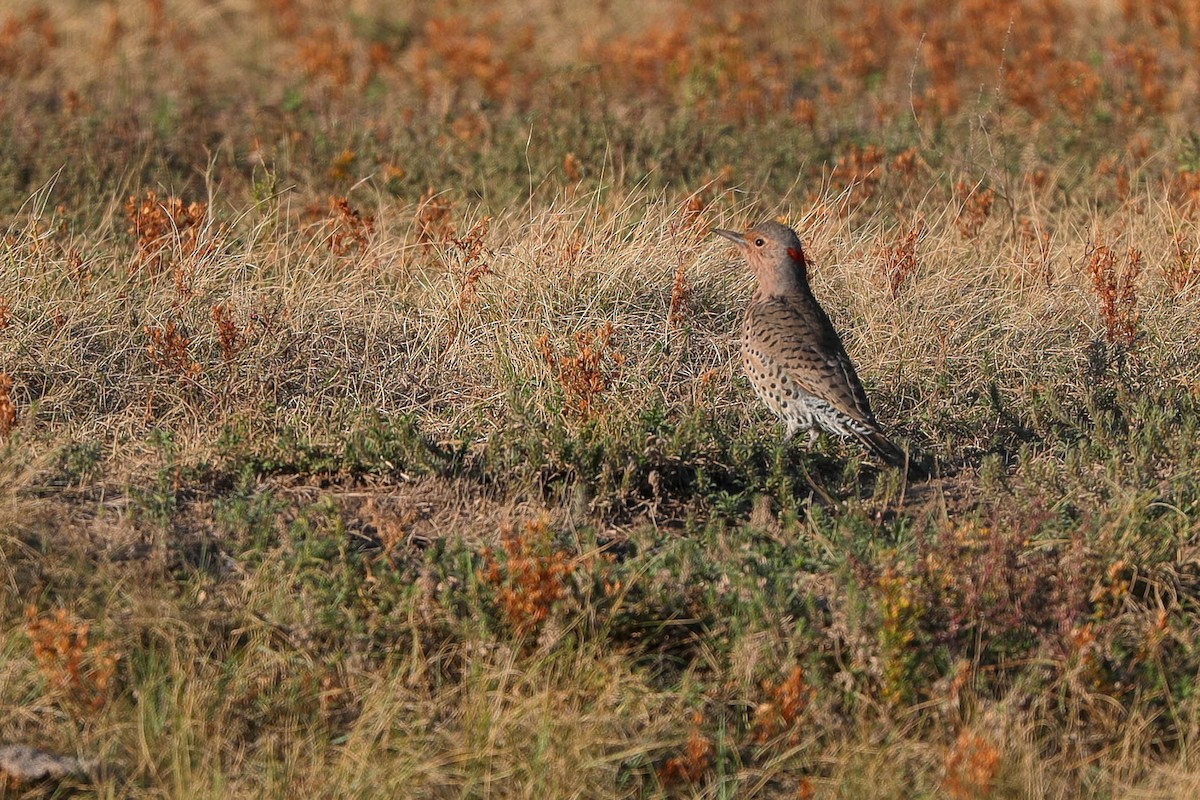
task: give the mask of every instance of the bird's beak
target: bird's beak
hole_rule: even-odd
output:
[[[748,243],[743,235],[734,231],[714,228],[711,232],[728,239],[740,247],[746,247]]]

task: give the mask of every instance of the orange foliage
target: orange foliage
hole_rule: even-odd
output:
[[[691,304],[692,290],[686,278],[686,270],[684,261],[680,259],[677,265],[673,282],[668,314],[668,325],[678,325],[682,323]]]
[[[995,191],[989,187],[982,188],[969,186],[965,181],[961,180],[956,183],[955,190],[961,203],[960,210],[955,222],[956,226],[963,237],[969,239],[975,238],[990,215],[995,199]]]
[[[83,710],[97,711],[106,703],[110,695],[118,657],[107,644],[93,642],[90,635],[90,623],[77,619],[65,609],[57,609],[52,616],[40,617],[33,606],[27,606],[25,632],[32,644],[34,656],[44,677],[53,690],[63,692],[70,701]]]
[[[169,259],[172,251],[176,250],[184,260],[211,253],[215,248],[212,243],[203,240],[202,235],[204,225],[208,218],[207,204],[196,202],[188,204],[176,196],[161,201],[155,191],[147,191],[141,199],[134,196],[127,200],[125,208],[129,224],[128,232],[136,239],[137,249],[135,268],[149,268],[151,272],[158,272]],[[182,281],[177,275],[177,283]]]
[[[568,152],[563,160],[563,171],[568,180],[574,183],[578,183],[583,178],[583,172],[582,163],[574,153]]]
[[[7,373],[0,373],[0,435],[8,436],[16,426],[17,418],[16,408],[11,396],[11,391],[13,387],[13,380]]]
[[[211,311],[214,324],[217,330],[218,340],[223,360],[227,362],[232,361],[236,356],[248,343],[247,335],[251,329],[250,326],[241,327],[235,323],[231,309],[228,305],[219,304],[212,307]]]
[[[925,235],[925,221],[919,218],[913,228],[901,238],[890,245],[883,248],[880,270],[888,286],[892,300],[897,299],[902,286],[917,269],[919,264],[916,254],[916,246]]]
[[[693,720],[693,727],[685,745],[683,754],[669,759],[656,770],[660,782],[667,786],[677,785],[682,783],[693,784],[699,781],[712,767],[715,761],[715,747],[711,739],[703,734],[700,729],[701,718],[698,713]]]
[[[352,59],[354,43],[344,41],[332,26],[323,26],[308,37],[301,39],[297,44],[297,59],[301,68],[308,77],[327,80],[332,89],[339,90],[349,85],[352,79]]]
[[[976,734],[963,731],[945,757],[945,775],[942,786],[954,800],[979,800],[991,794],[1000,762],[1000,751],[986,739]]]
[[[501,17],[495,14],[487,15],[452,14],[427,20],[416,43],[409,51],[407,68],[422,96],[428,99],[442,92],[465,88],[496,100],[509,100],[527,94],[533,82],[533,76],[519,73],[520,54],[529,50],[534,44],[534,32],[531,26],[520,26],[506,42],[499,35]]]
[[[764,683],[763,687],[769,699],[760,704],[755,710],[753,725],[754,739],[760,743],[764,743],[785,731],[792,731],[793,740],[799,733],[796,727],[816,692],[806,684],[803,667],[797,666],[778,684]]]
[[[1171,174],[1166,177],[1168,196],[1172,204],[1188,219],[1194,218],[1196,212],[1200,207],[1200,171],[1182,170],[1175,174]]]
[[[1121,265],[1117,253],[1104,244],[1099,244],[1088,252],[1088,271],[1092,281],[1092,288],[1100,303],[1100,315],[1105,328],[1106,339],[1109,343],[1130,347],[1136,342],[1139,318],[1136,281],[1141,271],[1142,253],[1134,248],[1128,248],[1124,261]]]
[[[47,9],[42,6],[34,6],[22,15],[10,14],[0,25],[0,76],[29,77],[44,71],[50,62],[50,53],[58,45],[58,36]]]
[[[478,285],[486,277],[492,275],[493,271],[485,257],[490,259],[494,254],[484,243],[490,227],[491,217],[485,217],[462,238],[453,240],[453,244],[462,256],[462,269],[457,304],[461,312],[478,301]]]
[[[540,337],[537,344],[544,358],[553,371],[564,393],[568,407],[584,419],[590,419],[597,409],[600,399],[606,394],[617,371],[626,359],[611,342],[615,332],[614,326],[609,321],[592,333],[581,331],[576,334],[576,354],[572,356],[559,356],[554,350],[547,335]]]
[[[345,255],[355,250],[362,252],[367,249],[375,228],[374,217],[363,214],[351,206],[346,197],[331,197],[329,203],[330,207],[328,221],[330,232],[329,242],[331,250],[337,255]]]
[[[853,189],[859,198],[869,197],[874,194],[883,176],[882,164],[885,154],[882,149],[874,145],[860,146],[856,144],[851,146],[848,152],[839,158],[833,170],[833,183],[836,187]]]
[[[164,327],[146,326],[145,331],[150,340],[146,350],[152,362],[162,371],[173,373],[184,379],[194,379],[200,375],[201,367],[191,359],[190,352],[191,338],[185,335],[175,322],[171,321]]]
[[[508,625],[519,635],[536,632],[552,611],[556,603],[567,596],[566,582],[576,569],[563,552],[551,550],[551,533],[544,519],[528,522],[519,532],[512,524],[506,524],[501,530],[501,559],[493,549],[485,552],[486,568],[482,574],[485,581],[498,589],[499,607]]]

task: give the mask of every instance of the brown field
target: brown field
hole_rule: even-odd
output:
[[[1200,794],[1200,76],[1200,5],[977,0],[684,2],[673,0],[413,2],[7,0],[0,20],[0,744],[25,743],[99,764],[79,782],[31,787],[0,777],[0,796],[213,797],[1191,798]],[[814,290],[841,331],[886,429],[921,457],[932,477],[909,478],[828,437],[807,452],[755,400],[737,365],[737,328],[752,279],[729,244],[707,232],[778,216],[799,230],[811,259]]]

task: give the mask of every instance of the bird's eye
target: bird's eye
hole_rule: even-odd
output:
[[[759,238],[755,240],[755,245],[758,247],[762,247],[765,243],[763,239]]]

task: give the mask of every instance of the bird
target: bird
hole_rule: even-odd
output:
[[[903,467],[907,455],[882,432],[857,372],[826,312],[813,294],[809,282],[806,256],[795,230],[771,219],[742,232],[716,228],[711,231],[733,242],[746,258],[758,284],[743,316],[741,348],[741,363],[757,396],[787,425],[785,442],[800,430],[808,430],[810,448],[822,430],[838,437],[857,440],[869,451],[889,465]]]

